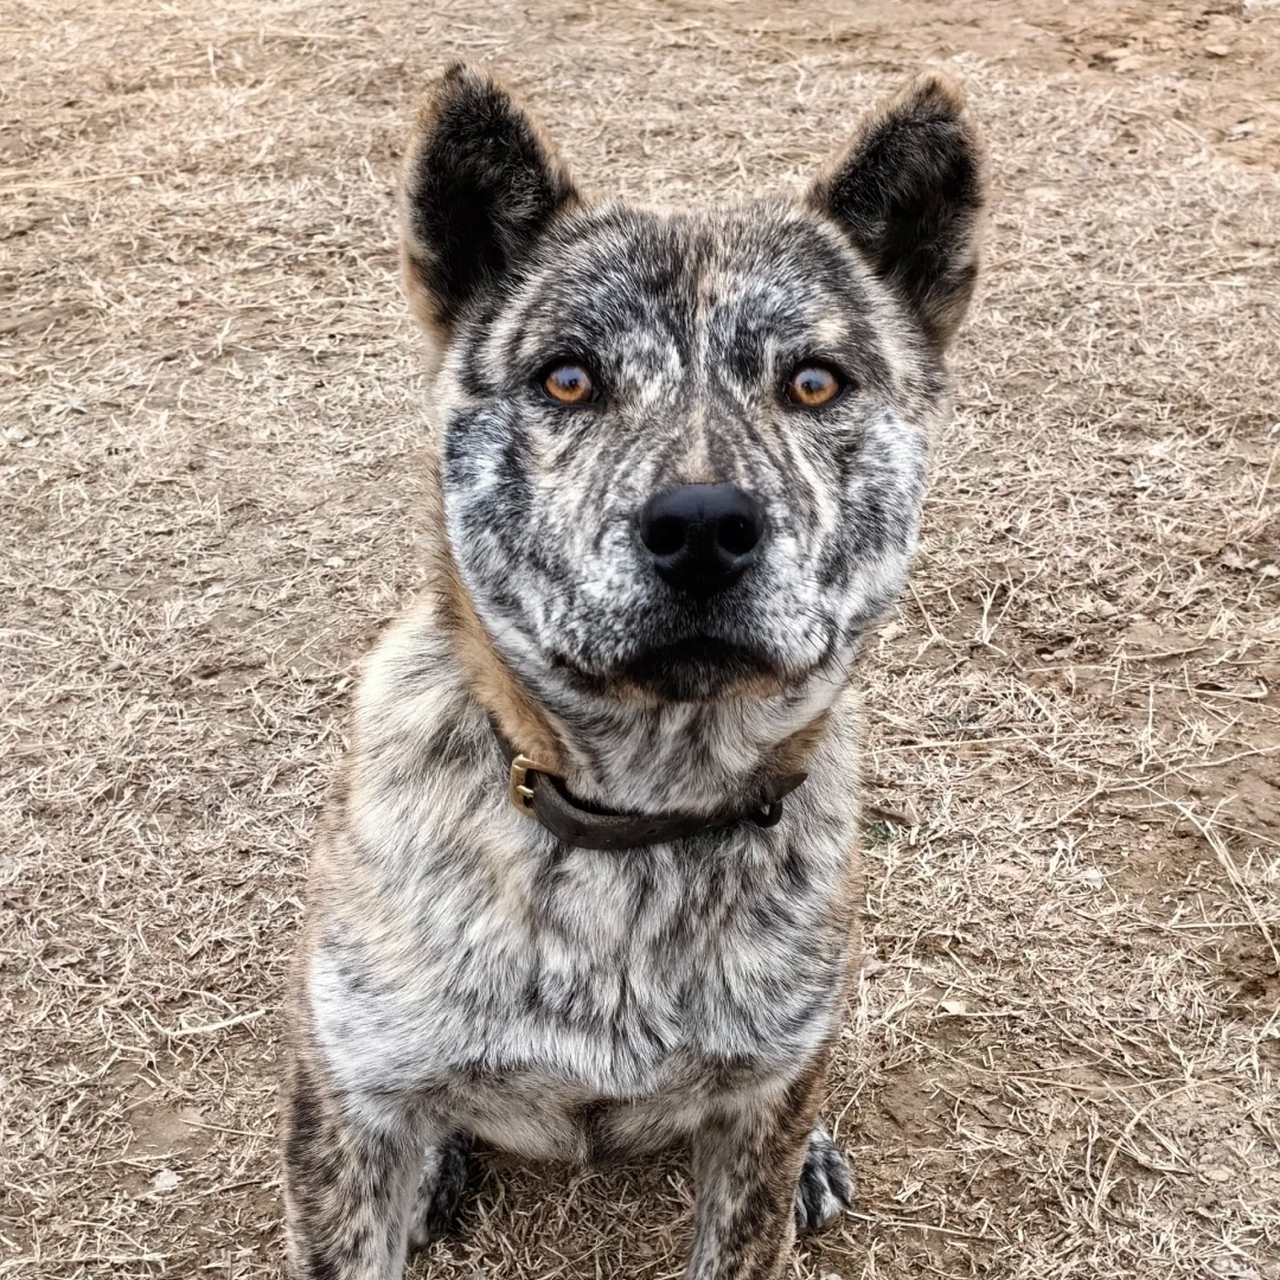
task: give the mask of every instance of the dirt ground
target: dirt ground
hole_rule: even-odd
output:
[[[996,193],[983,294],[956,353],[958,419],[939,441],[926,538],[911,592],[867,649],[867,959],[826,1108],[860,1178],[858,1211],[795,1255],[795,1277],[1280,1278],[1280,10],[1275,3],[884,3],[487,3],[9,0],[0,16],[5,73],[0,84],[0,477],[0,1277],[280,1276],[275,1087],[284,965],[299,917],[309,835],[337,752],[357,655],[414,591],[418,453],[431,418],[419,349],[395,281],[393,186],[398,144],[423,81],[455,56],[493,64],[526,90],[587,188],[670,203],[797,189],[873,100],[923,64],[943,65],[967,83],[990,140]],[[418,1260],[412,1274],[440,1280],[677,1276],[690,1225],[688,1168],[677,1157],[656,1167],[587,1174],[490,1164],[464,1233]]]

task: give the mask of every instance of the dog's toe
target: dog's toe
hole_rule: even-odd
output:
[[[795,1194],[795,1213],[798,1230],[815,1231],[827,1226],[852,1205],[853,1183],[844,1156],[834,1144],[822,1124],[817,1124],[811,1133],[807,1154]]]
[[[453,1228],[466,1194],[471,1184],[475,1168],[471,1134],[457,1133],[441,1145],[428,1150],[411,1219],[409,1246],[411,1250],[421,1249]]]

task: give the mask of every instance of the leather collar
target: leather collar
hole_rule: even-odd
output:
[[[515,750],[500,733],[496,733],[510,768],[509,798],[521,812],[535,819],[565,845],[585,849],[619,851],[682,839],[749,820],[761,828],[776,825],[783,815],[783,798],[800,786],[808,776],[804,771],[764,781],[741,805],[704,816],[674,811],[646,814],[611,811],[570,797],[561,778]]]

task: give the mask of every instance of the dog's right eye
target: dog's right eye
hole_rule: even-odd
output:
[[[542,378],[541,385],[547,396],[558,403],[572,405],[587,403],[597,398],[596,390],[590,374],[579,364],[572,362],[564,362],[555,365],[546,371]]]
[[[792,403],[808,408],[815,408],[835,400],[845,388],[845,382],[833,368],[822,362],[812,361],[799,365],[792,373],[785,387],[786,398]]]

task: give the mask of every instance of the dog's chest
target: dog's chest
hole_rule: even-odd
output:
[[[825,960],[807,957],[819,902],[810,885],[795,899],[767,867],[751,866],[743,851],[762,838],[745,831],[707,840],[702,851],[647,850],[618,855],[576,851],[566,856],[541,883],[527,939],[530,960],[521,977],[530,1033],[544,1032],[548,1044],[579,1035],[592,1053],[617,1045],[620,1056],[638,1066],[680,1052],[723,1061],[793,1059],[790,1025],[805,1021],[819,993],[829,988],[830,969]]]
[[[848,855],[837,837],[789,851],[785,832],[743,828],[695,842],[622,853],[573,850],[519,862],[522,871],[488,879],[463,860],[435,860],[419,889],[401,883],[404,899],[389,941],[360,929],[332,933],[317,954],[312,986],[318,1027],[340,1072],[358,1080],[376,1057],[379,1078],[407,1089],[443,1087],[472,1096],[480,1118],[527,1095],[526,1119],[549,1110],[531,1129],[554,1130],[561,1119],[586,1131],[579,1119],[600,1103],[695,1096],[745,1072],[763,1077],[792,1071],[825,1037],[842,984],[847,939],[831,923],[830,905]]]

